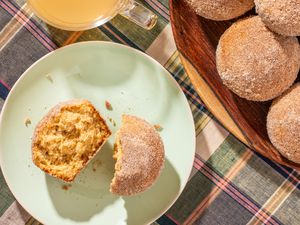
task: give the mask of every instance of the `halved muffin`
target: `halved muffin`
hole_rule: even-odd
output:
[[[158,178],[164,163],[164,146],[161,137],[154,127],[146,121],[135,116],[123,115],[122,120],[122,125],[116,135],[115,150],[114,157],[116,160],[114,177],[111,183],[110,190],[113,193],[117,195],[133,195],[144,191],[150,187]]]
[[[74,99],[72,100],[60,103],[50,110],[48,114],[39,122],[35,130],[32,143],[32,157],[34,164],[47,173],[53,176],[68,182],[73,181],[76,176],[96,154],[111,134],[111,132],[104,120],[96,109],[89,101],[85,100]]]

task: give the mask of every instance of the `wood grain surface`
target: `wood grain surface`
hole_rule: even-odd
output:
[[[208,20],[195,14],[189,6],[182,0],[170,0],[170,7],[171,21],[175,42],[180,53],[183,64],[197,92],[208,108],[223,125],[239,139],[255,151],[272,160],[300,171],[300,164],[292,162],[280,155],[280,154],[271,143],[268,137],[266,127],[266,118],[271,101],[265,102],[254,102],[243,99],[234,94],[223,85],[216,68],[215,55],[215,51],[220,37],[229,26],[236,20],[226,21],[214,21]],[[244,17],[254,14],[254,10],[243,16]]]

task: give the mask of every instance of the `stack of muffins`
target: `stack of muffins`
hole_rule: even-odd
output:
[[[190,0],[186,0],[189,5],[194,9],[197,14],[208,19],[217,20],[229,20],[240,16],[251,9],[256,5],[256,11],[258,15],[239,20],[232,25],[220,38],[216,53],[216,59],[217,69],[224,84],[233,92],[239,96],[251,101],[266,101],[273,100],[267,119],[267,129],[270,140],[282,155],[293,162],[300,163],[300,83],[295,84],[300,68],[300,47],[297,36],[300,36],[300,0]]]

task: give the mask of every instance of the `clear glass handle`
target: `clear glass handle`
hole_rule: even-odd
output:
[[[157,21],[157,15],[139,3],[131,0],[127,7],[120,13],[121,15],[147,30],[148,30],[152,29],[155,25]]]

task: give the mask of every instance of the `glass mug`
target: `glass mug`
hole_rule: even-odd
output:
[[[45,22],[55,27],[66,30],[75,31],[90,29],[101,25],[108,21],[118,14],[119,14],[148,30],[154,27],[157,21],[157,16],[152,12],[140,4],[132,0],[27,0],[30,7],[37,16]]]

